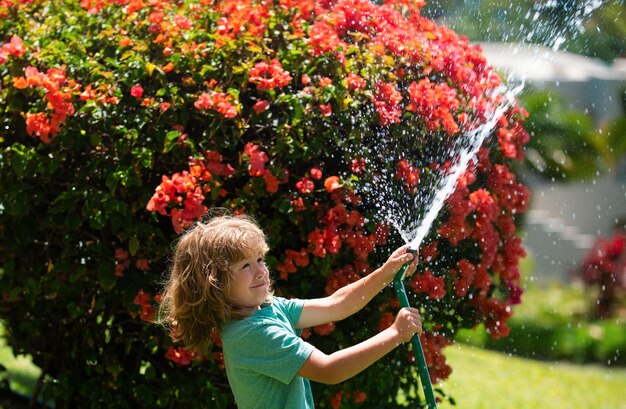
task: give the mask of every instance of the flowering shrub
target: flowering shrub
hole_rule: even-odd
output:
[[[450,163],[421,164],[418,148],[423,144],[444,143],[485,122],[498,101],[491,92],[500,82],[477,46],[420,15],[421,0],[394,0],[378,6],[365,0],[195,1],[89,0],[63,2],[0,0],[0,147],[1,316],[15,352],[31,354],[43,372],[37,393],[63,407],[82,406],[87,399],[92,407],[232,407],[217,334],[208,354],[198,357],[176,344],[153,321],[172,240],[187,226],[216,206],[253,214],[267,232],[272,250],[267,262],[275,273],[277,294],[305,298],[325,296],[371,272],[402,240],[365,202],[360,187],[379,172],[373,150],[355,154],[349,147],[366,146],[382,131],[397,143],[409,138],[416,151],[389,164],[402,193],[416,195],[421,178]],[[483,323],[494,338],[507,335],[511,305],[520,301],[518,260],[524,253],[515,234],[517,217],[525,211],[529,193],[509,169],[529,137],[522,126],[525,112],[515,105],[500,118],[493,137],[481,148],[473,167],[464,174],[422,249],[420,269],[410,283],[413,304],[421,306],[426,330],[423,341],[432,380],[446,379],[451,370],[441,352],[457,330]],[[367,371],[342,385],[313,387],[318,407],[396,407],[395,392],[414,385],[412,357],[400,347]],[[303,335],[323,351],[334,351],[357,342],[390,325],[399,306],[392,291],[384,291],[361,313],[347,320],[306,330]],[[411,406],[420,406],[419,397],[406,397]]]
[[[619,306],[626,296],[626,232],[622,231],[616,233],[610,238],[598,238],[583,260],[577,272],[587,287],[593,288],[598,292],[593,308],[593,315],[597,318],[609,318],[615,315]]]

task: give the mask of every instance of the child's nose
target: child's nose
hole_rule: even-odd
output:
[[[260,278],[264,276],[266,272],[266,269],[263,267],[258,267],[255,276],[256,278]]]

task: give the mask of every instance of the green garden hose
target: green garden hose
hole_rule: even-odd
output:
[[[418,370],[426,399],[428,409],[436,409],[436,403],[434,394],[428,371],[422,346],[418,335],[416,333],[411,340],[414,354]],[[404,264],[395,276],[393,281],[395,290],[401,306],[403,308],[410,307],[403,282],[408,264]],[[415,257],[417,254],[416,250],[408,249],[407,252],[411,252]]]

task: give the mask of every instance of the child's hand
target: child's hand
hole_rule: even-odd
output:
[[[410,341],[415,333],[420,334],[423,332],[420,314],[417,309],[410,307],[400,309],[397,315],[394,322],[391,327],[395,329],[398,334],[400,341],[404,343]]]
[[[415,256],[411,253],[407,252],[408,245],[405,244],[394,251],[387,260],[382,267],[385,272],[390,275],[395,275],[401,267],[403,265],[409,262],[410,263],[405,273],[407,276],[411,276],[416,270],[419,253],[419,249],[415,254]]]

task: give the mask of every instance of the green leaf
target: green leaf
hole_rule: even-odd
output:
[[[132,256],[135,256],[139,247],[139,241],[136,236],[133,236],[129,241],[129,251]]]
[[[146,63],[145,67],[148,74],[148,76],[152,76],[152,75],[154,71],[157,67],[155,64],[151,63]]]
[[[292,209],[291,203],[288,199],[284,198],[278,200],[274,203],[274,207],[281,213],[286,214],[290,213]]]
[[[18,177],[22,177],[26,176],[29,172],[29,166],[33,158],[37,156],[37,155],[33,148],[29,148],[21,144],[17,143],[10,147],[13,154],[11,157],[11,164],[16,173]]]
[[[181,134],[181,132],[177,130],[172,130],[167,133],[165,138],[165,142],[164,153],[170,152],[173,149],[177,142]]]
[[[98,283],[105,292],[109,292],[116,286],[115,266],[113,262],[102,262],[98,268]]]

